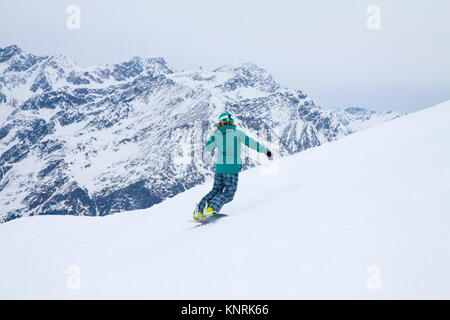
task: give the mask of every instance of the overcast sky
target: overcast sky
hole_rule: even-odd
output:
[[[116,63],[136,56],[149,57],[162,56],[174,70],[187,70],[202,66],[209,69],[236,62],[251,61],[266,69],[282,85],[302,90],[324,107],[364,107],[375,110],[387,110],[414,111],[450,99],[450,0],[390,0],[386,1],[364,0],[294,0],[290,1],[236,0],[217,1],[213,0],[146,1],[54,0],[0,0],[0,48],[14,43],[34,54],[66,54],[81,66]],[[67,26],[67,9],[72,3],[81,9],[81,28],[69,30]],[[380,29],[368,29],[366,20],[374,15],[366,13],[370,4],[380,7]]]

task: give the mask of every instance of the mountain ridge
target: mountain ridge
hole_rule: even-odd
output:
[[[402,116],[396,112],[376,113],[363,110],[355,114],[340,110],[322,109],[302,91],[281,87],[268,72],[252,63],[244,63],[221,67],[213,70],[173,71],[163,58],[134,58],[121,63],[86,69],[77,69],[71,60],[63,55],[39,57],[26,53],[19,48],[11,46],[0,50],[0,158],[0,202],[5,211],[0,214],[0,221],[6,221],[25,215],[48,214],[103,215],[126,210],[147,208],[203,182],[213,171],[213,157],[202,149],[204,143],[214,128],[217,115],[226,110],[234,114],[239,127],[269,146],[279,157],[301,151],[342,137],[375,124]],[[259,160],[249,153],[244,153],[244,170],[258,164]]]

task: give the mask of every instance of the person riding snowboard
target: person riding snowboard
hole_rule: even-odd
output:
[[[213,189],[201,199],[195,210],[193,219],[198,220],[202,220],[219,212],[225,203],[231,202],[237,189],[238,179],[238,175],[242,167],[240,158],[241,152],[241,143],[259,152],[266,154],[269,159],[272,160],[272,153],[263,145],[248,136],[242,131],[237,129],[231,114],[226,112],[221,114],[218,120],[217,129],[206,143],[206,150],[212,153],[216,147],[218,150],[216,163]],[[207,204],[206,215],[202,212]]]

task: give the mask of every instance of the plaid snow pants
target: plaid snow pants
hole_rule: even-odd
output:
[[[202,213],[206,203],[211,207],[217,212],[219,212],[225,203],[231,202],[237,189],[238,181],[238,174],[228,174],[216,173],[214,178],[214,182],[213,189],[207,194],[203,197],[199,204],[198,210]]]

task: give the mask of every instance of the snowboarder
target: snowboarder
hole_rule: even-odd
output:
[[[206,150],[212,153],[216,147],[218,150],[213,189],[201,199],[194,212],[194,220],[202,220],[219,212],[224,204],[232,200],[237,189],[238,179],[238,175],[242,167],[240,158],[241,152],[241,143],[259,152],[266,154],[269,159],[272,160],[272,153],[263,145],[248,136],[242,131],[237,129],[231,114],[226,112],[220,115],[218,121],[217,128],[206,144]],[[202,212],[207,204],[206,215]]]

